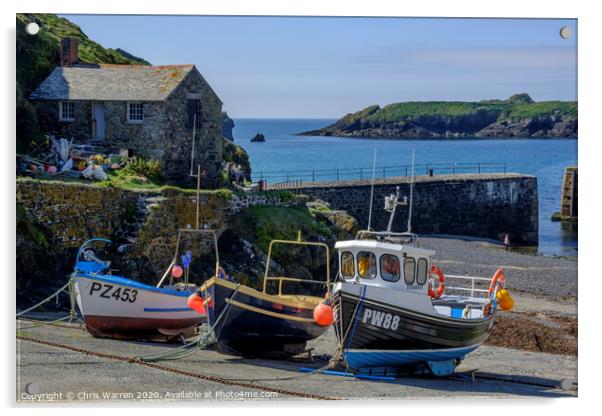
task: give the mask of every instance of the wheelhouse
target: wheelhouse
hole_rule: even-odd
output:
[[[390,289],[424,293],[428,293],[428,284],[429,272],[434,252],[411,245],[407,245],[371,240],[352,240],[337,242],[335,246],[337,252],[339,264],[338,279],[342,281],[359,283],[371,286],[385,287]]]

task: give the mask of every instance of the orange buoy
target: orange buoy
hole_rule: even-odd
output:
[[[181,277],[183,275],[183,271],[182,267],[178,265],[174,265],[171,272],[172,276],[177,279]]]
[[[327,326],[331,325],[334,319],[332,306],[330,305],[328,301],[324,301],[319,303],[314,309],[313,316],[316,323],[321,326]]]
[[[206,310],[204,304],[204,299],[197,293],[192,293],[188,298],[187,303],[190,308],[203,315],[206,314]]]
[[[508,290],[504,289],[500,289],[496,294],[496,298],[498,302],[498,303],[502,310],[507,311],[511,310],[514,306],[515,303]]]

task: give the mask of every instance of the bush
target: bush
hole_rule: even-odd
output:
[[[163,180],[162,167],[161,162],[155,159],[145,160],[139,157],[134,157],[129,160],[125,169],[131,173],[133,173],[144,176],[154,182],[160,182]]]

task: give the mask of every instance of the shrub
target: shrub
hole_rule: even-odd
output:
[[[145,160],[139,157],[132,157],[128,162],[126,168],[129,172],[144,176],[154,182],[161,182],[163,179],[162,170],[162,166],[160,161],[155,159]]]

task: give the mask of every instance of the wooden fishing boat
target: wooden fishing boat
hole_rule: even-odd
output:
[[[394,374],[412,367],[412,371],[428,371],[438,376],[453,374],[457,365],[466,355],[480,346],[488,337],[498,305],[505,309],[511,309],[513,302],[505,288],[505,274],[500,268],[491,279],[465,276],[447,276],[433,263],[434,251],[421,249],[418,237],[410,232],[402,233],[391,232],[390,228],[385,232],[360,231],[354,240],[337,242],[335,246],[339,262],[339,272],[333,288],[333,300],[336,335],[343,348],[344,360],[348,367],[356,371],[374,374]],[[399,189],[397,195],[389,197],[387,205],[393,217],[399,196]],[[446,294],[445,279],[460,282],[446,288],[453,293]]]
[[[179,230],[174,258],[162,278],[156,286],[149,285],[130,279],[112,274],[109,262],[98,258],[92,246],[96,243],[112,244],[110,240],[99,238],[88,240],[79,249],[74,271],[71,277],[73,284],[76,301],[88,330],[93,336],[102,337],[140,339],[164,339],[185,338],[194,335],[196,327],[206,321],[206,315],[191,308],[188,303],[188,297],[197,290],[197,286],[188,281],[189,264],[184,264],[184,268],[177,264],[180,244],[182,234],[214,232],[210,230],[187,230]],[[174,282],[174,278],[179,278],[185,273],[184,282]],[[182,256],[185,263],[187,257]],[[169,275],[169,283],[165,284]]]
[[[325,297],[292,293],[304,285],[317,285],[322,293],[327,293],[330,282],[329,259],[329,247],[322,243],[275,240],[270,243],[263,283],[261,290],[237,283],[221,269],[214,278],[210,279],[200,288],[199,292],[203,298],[207,307],[208,323],[213,326],[220,351],[237,355],[272,356],[291,356],[305,351],[306,342],[323,334],[328,328],[333,319],[317,322],[314,318],[316,308],[323,307],[327,312],[330,307],[324,304]],[[326,255],[326,280],[313,280],[279,276],[275,277],[269,276],[269,266],[271,262],[272,248],[276,244],[313,246],[323,248]],[[294,288],[287,290],[290,285]]]

